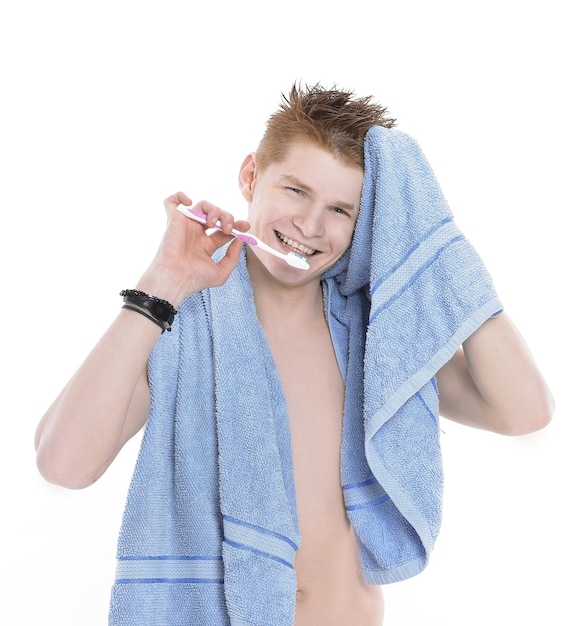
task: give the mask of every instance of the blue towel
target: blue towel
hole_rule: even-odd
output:
[[[502,306],[486,268],[473,247],[458,229],[430,165],[415,140],[398,130],[373,127],[367,134],[365,145],[365,175],[359,217],[351,248],[324,278],[335,281],[344,302],[331,307],[350,329],[347,381],[346,414],[349,418],[342,449],[342,480],[347,511],[358,538],[364,576],[370,582],[381,584],[403,580],[419,573],[426,566],[440,527],[443,482],[439,440],[438,392],[434,376],[467,337],[487,319],[501,312]],[[349,453],[363,441],[365,461]]]
[[[245,254],[224,286],[191,295],[181,306],[172,331],[159,339],[148,363],[153,404],[129,492],[118,544],[118,567],[111,598],[110,625],[293,625],[296,587],[294,556],[301,542],[296,509],[288,416],[282,386],[254,307]],[[322,279],[328,321],[346,388],[341,477],[347,512],[356,532],[364,577],[371,583],[391,583],[419,573],[426,565],[440,526],[442,478],[438,421],[438,395],[433,376],[468,335],[501,308],[488,275],[475,251],[455,226],[436,180],[414,140],[399,131],[373,128],[366,137],[365,174],[361,210],[351,248]]]

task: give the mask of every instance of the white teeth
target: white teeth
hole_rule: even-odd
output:
[[[287,245],[295,250],[299,251],[302,255],[309,256],[314,254],[315,250],[307,247],[293,240],[286,236],[276,231],[277,237]]]

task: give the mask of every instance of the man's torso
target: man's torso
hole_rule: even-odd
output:
[[[266,331],[286,396],[291,428],[296,496],[301,535],[301,545],[296,556],[295,566],[297,582],[296,626],[382,626],[383,600],[381,588],[366,583],[362,576],[354,532],[346,514],[340,478],[340,453],[342,433],[344,385],[337,363],[329,331],[323,315],[308,326],[302,324],[295,329],[287,328],[285,334]]]

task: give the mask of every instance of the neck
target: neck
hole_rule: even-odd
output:
[[[303,284],[293,285],[280,282],[273,278],[265,269],[252,252],[247,252],[247,265],[253,289],[256,311],[263,327],[283,324],[288,325],[295,323],[304,324],[323,315],[323,300],[321,284],[317,277]]]

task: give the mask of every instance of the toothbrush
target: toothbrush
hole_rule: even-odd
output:
[[[292,252],[284,254],[266,244],[255,236],[250,234],[241,232],[236,229],[232,229],[231,234],[244,242],[248,244],[264,250],[277,257],[281,258],[294,268],[305,270],[309,270],[309,261],[298,253]],[[206,215],[183,205],[178,205],[176,208],[181,214],[202,224],[206,225]],[[215,227],[220,230],[222,228],[218,222]]]

